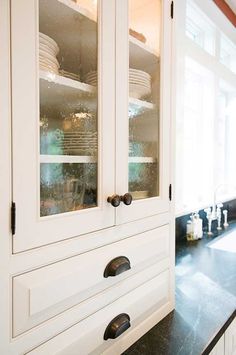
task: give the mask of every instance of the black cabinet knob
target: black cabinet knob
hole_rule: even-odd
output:
[[[125,193],[124,195],[120,197],[122,202],[126,205],[131,205],[132,201],[132,195],[129,193]]]
[[[123,256],[119,256],[109,262],[105,269],[104,274],[104,276],[105,278],[112,277],[116,276],[132,268],[129,260],[127,257]]]
[[[105,331],[104,336],[104,340],[113,339],[117,338],[118,337],[123,333],[131,326],[130,322],[130,318],[128,314],[122,313],[113,319],[108,325]]]
[[[114,207],[118,207],[120,205],[121,199],[119,195],[115,194],[113,195],[108,197],[107,200],[108,203],[112,203],[110,204]]]

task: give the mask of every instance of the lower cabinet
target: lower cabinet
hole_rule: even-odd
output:
[[[170,299],[170,274],[168,269],[155,277],[151,280],[138,287],[119,299],[100,310],[84,320],[35,349],[27,353],[31,355],[69,355],[107,354],[118,355],[123,351],[140,336],[143,335],[138,331],[139,326],[143,321],[147,323],[150,317],[155,323],[162,318],[164,313],[168,311]]]
[[[234,320],[228,328],[225,333],[225,355],[236,355],[236,319],[234,319]]]
[[[234,320],[227,329],[224,334],[217,343],[213,350],[211,351],[210,355],[236,355],[236,319],[234,319]]]
[[[88,252],[17,276],[13,278],[13,336],[15,337],[42,323],[47,327],[48,321],[62,313],[70,313],[72,309],[77,317],[76,321],[69,322],[63,327],[70,326],[103,307],[105,302],[112,302],[116,299],[117,295],[121,296],[134,288],[147,281],[158,273],[158,269],[162,271],[169,266],[169,224],[152,230]],[[102,292],[107,295],[105,300],[98,296]],[[119,290],[112,292],[112,290],[116,284]]]
[[[209,355],[224,355],[225,353],[225,349],[224,351],[225,345],[225,343],[224,334],[217,343],[214,348],[210,353]]]

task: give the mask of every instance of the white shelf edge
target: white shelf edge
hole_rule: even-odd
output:
[[[65,86],[82,91],[88,93],[93,94],[96,92],[96,88],[88,84],[74,80],[67,78],[57,74],[51,73],[47,71],[40,70],[39,72],[39,76],[41,80],[45,80],[52,83],[60,85]]]
[[[97,161],[96,157],[88,156],[82,156],[62,155],[40,155],[40,163],[96,163]],[[155,163],[156,161],[157,160],[152,157],[129,157],[128,161],[130,162],[128,163]]]
[[[156,161],[156,159],[152,157],[129,157],[129,163],[155,163]]]
[[[90,20],[94,22],[98,22],[96,20],[96,16],[94,16],[92,12],[80,5],[76,3],[71,0],[56,0],[60,3],[61,3],[66,6],[85,17],[86,17]]]
[[[62,155],[40,155],[40,163],[96,163],[97,161],[96,157],[88,156],[80,156]]]
[[[155,107],[155,105],[147,101],[142,100],[130,97],[129,100],[129,104],[135,106],[146,109],[147,110],[153,110]]]

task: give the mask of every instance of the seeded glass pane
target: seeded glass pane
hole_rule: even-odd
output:
[[[129,32],[130,36],[129,59],[129,163],[129,191],[135,200],[158,196],[159,194],[159,132],[160,110],[160,43],[161,21],[161,0],[129,0]]]
[[[98,143],[97,120],[97,7],[93,0],[82,0],[62,2],[55,0],[39,0],[39,80],[40,102],[39,128],[40,132],[40,213],[41,217],[85,209],[97,206],[97,153]]]

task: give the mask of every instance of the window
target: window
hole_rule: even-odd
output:
[[[202,11],[197,7],[193,1],[188,1],[186,9],[186,35],[199,46],[201,47],[210,54],[215,55],[215,27]]]
[[[223,64],[231,70],[236,74],[236,45],[223,34],[221,34],[221,38],[220,55],[220,60],[222,64]]]
[[[193,0],[187,0],[185,4],[185,31],[179,32],[179,39],[181,43],[181,50],[178,54],[178,70],[177,81],[178,85],[177,96],[176,147],[176,213],[180,215],[212,205],[215,191],[218,201],[228,200],[236,197],[236,91],[236,35],[233,39],[224,33],[219,25],[212,22],[213,15],[210,20],[204,12],[204,8],[200,8]],[[231,26],[222,15],[222,24],[227,26]],[[216,10],[211,2],[212,11]]]

